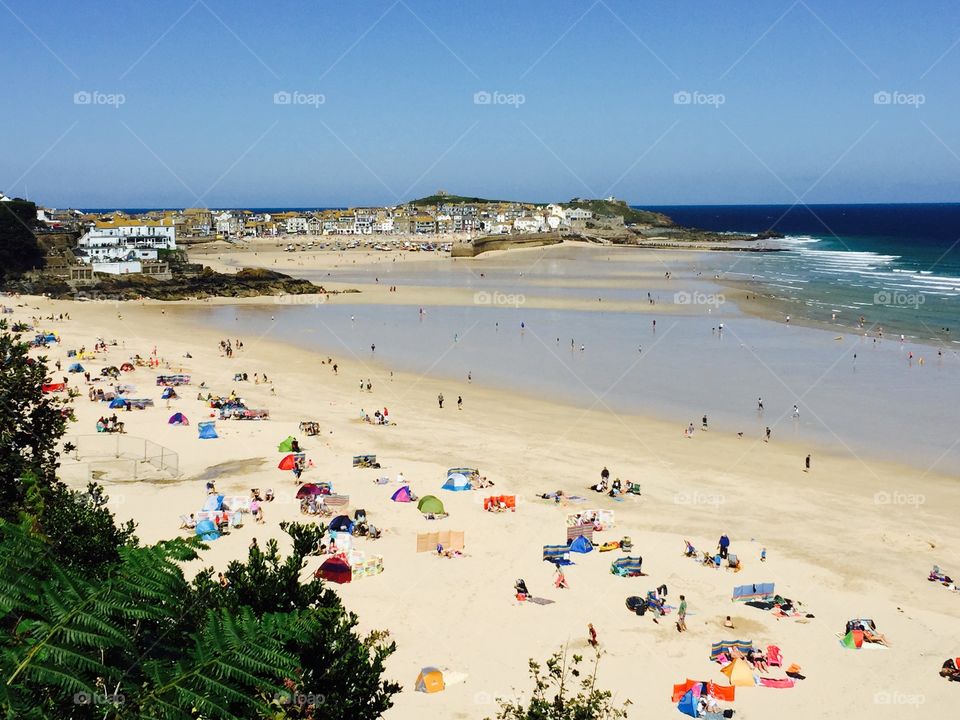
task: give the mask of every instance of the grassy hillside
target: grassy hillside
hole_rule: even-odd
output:
[[[450,194],[444,195],[438,195],[434,194],[420,199],[411,200],[409,204],[417,206],[427,206],[436,205],[444,203],[466,203],[475,204],[498,203],[517,202],[519,201],[498,200],[463,196]]]
[[[608,217],[623,216],[625,224],[644,224],[667,227],[675,225],[670,217],[661,213],[635,209],[628,206],[625,200],[593,200],[576,198],[561,205],[566,208],[588,209],[596,215],[602,217]]]

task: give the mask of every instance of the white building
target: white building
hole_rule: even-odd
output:
[[[214,216],[214,223],[217,234],[222,234],[227,236],[239,234],[243,226],[240,220],[231,212],[225,211]]]
[[[513,223],[513,231],[520,233],[526,233],[539,232],[543,228],[545,221],[543,215],[532,215],[516,218]]]
[[[298,216],[287,218],[285,225],[285,229],[288,234],[306,234],[308,231],[308,223],[306,218]]]
[[[114,274],[135,273],[142,272],[142,261],[156,261],[160,250],[176,250],[176,231],[173,225],[147,224],[134,224],[122,225],[110,223],[97,223],[78,240],[76,255],[83,262],[93,265],[95,271]]]
[[[566,210],[565,216],[568,221],[587,221],[593,219],[593,214],[589,209],[575,208],[570,208]]]

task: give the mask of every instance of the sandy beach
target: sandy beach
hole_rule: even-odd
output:
[[[496,715],[495,698],[528,694],[527,659],[543,660],[564,645],[583,652],[589,622],[596,627],[603,652],[598,681],[632,704],[629,716],[676,717],[671,688],[687,678],[727,682],[709,657],[711,642],[740,639],[781,648],[786,666],[796,662],[805,678],[792,688],[739,687],[733,707],[740,718],[811,718],[875,718],[934,717],[955,704],[954,688],[937,675],[944,658],[960,656],[960,595],[925,579],[933,564],[958,574],[960,487],[951,475],[814,448],[811,472],[803,471],[809,444],[747,436],[719,428],[685,437],[676,423],[611,410],[602,396],[583,408],[471,383],[396,370],[364,353],[332,354],[336,375],[326,355],[279,341],[269,332],[251,335],[241,322],[228,337],[244,343],[229,359],[217,347],[228,335],[190,321],[190,312],[231,302],[161,303],[70,302],[24,297],[12,300],[14,321],[69,312],[69,321],[38,321],[37,329],[60,332],[61,342],[37,353],[68,366],[67,350],[92,346],[97,337],[117,344],[82,364],[96,378],[102,368],[156,352],[161,368],[139,368],[122,376],[156,407],[122,413],[129,439],[148,439],[178,453],[179,476],[126,480],[108,469],[103,479],[118,520],[135,519],[143,543],[178,535],[179,516],[200,510],[210,478],[221,494],[247,497],[251,487],[275,490],[262,525],[251,521],[211,544],[202,561],[216,569],[245,554],[251,538],[285,540],[279,522],[301,519],[293,474],[277,469],[279,441],[295,434],[312,462],[302,481],[330,481],[384,533],[380,540],[357,539],[354,547],[383,557],[384,573],[336,588],[365,629],[388,629],[398,646],[387,667],[404,688],[387,718],[482,718]],[[454,306],[471,303],[475,289],[417,285],[392,293],[384,282],[363,284],[336,276],[355,263],[384,268],[414,262],[442,267],[452,261],[437,254],[400,259],[391,254],[286,253],[265,245],[240,252],[207,246],[201,260],[221,270],[254,264],[304,276],[330,289],[361,288],[362,293],[324,297],[319,312],[340,304]],[[565,542],[566,515],[590,509],[613,510],[616,524],[594,536],[599,543],[630,536],[646,577],[622,578],[609,572],[620,551],[579,555],[566,571],[569,589],[554,588],[552,565],[541,560],[541,546]],[[234,390],[250,407],[270,409],[269,421],[217,421],[217,440],[198,440],[196,426],[213,412],[197,393],[226,395]],[[785,618],[731,600],[733,586],[769,582],[813,617]],[[667,584],[667,604],[676,606],[682,593],[689,604],[688,632],[677,633],[674,612],[655,622],[627,611],[624,599]],[[846,650],[836,638],[849,618],[870,617],[891,642],[887,649]],[[89,401],[83,375],[72,374],[77,421],[67,431],[83,449],[106,405]],[[684,540],[711,552],[724,532],[743,564],[740,572],[707,567],[683,556]],[[465,557],[449,558],[415,552],[416,534],[435,530],[465,531]],[[441,497],[450,517],[428,521],[413,505],[390,502],[400,472],[417,494]],[[476,467],[496,486],[456,494],[440,490],[449,467]],[[429,664],[467,677],[430,696],[412,691],[418,670]],[[640,483],[643,493],[615,499],[589,491],[605,465],[613,477]],[[191,374],[179,400],[163,401],[154,381],[159,371]],[[596,299],[534,296],[526,306],[565,310],[596,307]],[[496,494],[516,495],[517,512],[485,513],[482,498]],[[667,289],[662,256],[645,261],[646,287]],[[85,484],[88,458],[64,461],[64,476],[78,486]],[[643,314],[651,306],[634,299],[610,299],[603,308]],[[516,601],[512,588],[518,577],[550,605]],[[394,426],[376,426],[360,421],[360,414],[387,407]],[[352,469],[351,456],[375,453],[382,469]],[[234,304],[272,307],[279,317],[289,300],[262,298]],[[585,500],[558,504],[537,496],[558,490]],[[297,429],[302,420],[319,421],[321,434],[305,438]],[[166,423],[175,410],[191,419],[189,428]],[[235,373],[248,373],[249,382],[233,382]],[[372,392],[357,389],[369,378]],[[722,627],[729,614],[736,629]],[[254,373],[271,382],[254,384]]]

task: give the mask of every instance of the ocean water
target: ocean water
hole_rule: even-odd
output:
[[[678,223],[721,232],[758,232],[775,229],[787,237],[773,244],[786,250],[780,254],[736,254],[724,275],[729,279],[753,282],[758,292],[774,297],[797,316],[848,327],[862,316],[866,327],[939,343],[960,344],[960,204],[761,206],[674,206],[653,208],[668,214]]]
[[[313,306],[219,306],[169,309],[252,345],[260,336],[287,342],[345,362],[379,363],[394,370],[462,381],[472,372],[472,383],[620,415],[627,424],[631,415],[651,416],[676,422],[678,436],[690,421],[699,429],[701,416],[707,413],[711,429],[755,439],[770,425],[774,441],[786,439],[801,443],[802,448],[826,447],[840,455],[888,459],[942,472],[960,471],[960,452],[953,412],[960,402],[960,362],[951,354],[937,355],[927,346],[846,335],[842,341],[821,330],[744,317],[729,303],[711,312],[696,306],[660,317],[654,330],[651,315],[632,313],[480,306],[429,306],[422,317],[415,305],[383,306],[342,304],[338,302]],[[375,399],[358,394],[356,410]],[[389,406],[389,389],[373,397]],[[637,453],[656,452],[638,439]],[[764,413],[757,412],[757,397],[764,398]],[[558,433],[565,429],[566,416],[558,419]],[[793,404],[800,406],[800,418],[793,418]],[[258,369],[237,367],[251,374]]]

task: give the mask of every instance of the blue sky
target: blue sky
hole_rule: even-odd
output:
[[[707,2],[700,0],[275,0],[168,0],[164,2],[0,0],[0,61],[4,75],[0,121],[7,141],[0,157],[0,191],[60,207],[223,206],[321,206],[391,204],[442,189],[465,194],[544,201],[613,194],[636,204],[958,201],[960,191],[960,4],[952,1],[782,0]]]

